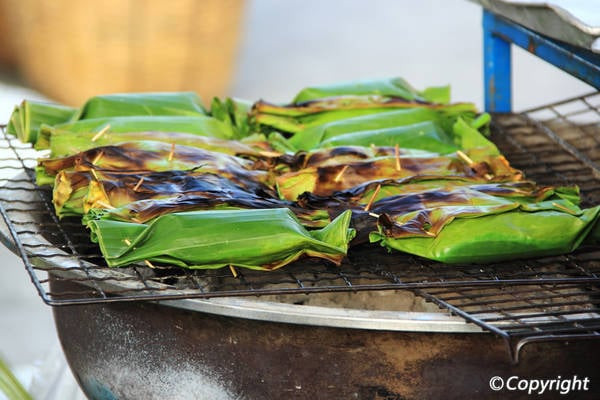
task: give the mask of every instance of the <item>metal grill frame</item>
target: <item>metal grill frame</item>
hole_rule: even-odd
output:
[[[142,265],[124,269],[111,269],[98,263],[98,254],[85,255],[80,252],[83,241],[72,238],[77,222],[67,220],[59,221],[54,213],[48,191],[33,185],[35,157],[27,156],[32,151],[14,138],[5,135],[0,140],[0,146],[13,152],[14,156],[17,166],[0,165],[0,171],[6,169],[27,174],[19,178],[1,179],[5,186],[0,193],[0,212],[6,224],[4,243],[19,255],[43,301],[52,306],[147,300],[154,301],[216,297],[306,294],[310,293],[385,290],[409,290],[455,315],[503,338],[507,344],[513,361],[518,362],[520,349],[528,343],[553,340],[600,339],[600,261],[600,247],[588,247],[569,255],[501,264],[448,266],[408,255],[397,254],[389,255],[379,248],[351,251],[350,261],[338,268],[321,262],[303,261],[273,272],[240,271],[238,278],[233,278],[227,269],[212,271],[191,271],[159,266],[154,270]],[[571,163],[577,171],[587,170],[582,187],[585,203],[600,202],[600,156],[595,158],[550,128],[557,120],[587,136],[594,134],[571,122],[573,116],[592,112],[595,116],[595,125],[600,126],[600,92],[579,97],[509,116],[519,121],[517,128],[527,127],[536,138],[541,137],[548,142],[548,147],[527,148],[520,142],[521,136],[508,134],[512,123],[496,123],[494,138],[513,165],[524,170],[529,178],[542,183],[568,183],[573,181],[570,170],[563,167]],[[20,229],[14,215],[27,214],[37,209],[46,218],[44,224],[33,222],[39,232],[33,232],[34,244],[23,239],[31,233],[32,221],[22,223],[30,229]],[[43,273],[52,274],[54,279],[81,283],[82,292],[54,293],[49,289],[49,279]],[[47,226],[58,239],[60,246],[39,236]],[[539,154],[560,153],[560,162],[552,164]],[[552,113],[555,117],[541,121],[530,118],[543,111]],[[28,193],[35,198],[19,199],[6,194],[21,191]],[[566,113],[560,111],[561,107],[576,103],[578,108]],[[20,202],[33,206],[21,212],[15,205]],[[529,171],[540,164],[542,172]],[[501,121],[506,117],[498,115],[494,120]],[[5,187],[15,184],[12,190]]]

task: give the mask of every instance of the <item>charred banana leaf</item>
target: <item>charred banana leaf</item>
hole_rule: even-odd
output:
[[[204,172],[217,172],[227,177],[237,177],[237,179],[259,180],[266,181],[268,173],[264,171],[252,170],[255,162],[219,152],[213,152],[193,147],[149,141],[137,141],[111,146],[98,147],[64,158],[40,160],[36,171],[38,185],[51,184],[58,172],[71,170],[84,171],[99,170],[136,172],[148,171],[188,170],[193,169]]]
[[[469,178],[481,182],[487,182],[494,181],[498,182],[517,181],[523,178],[521,172],[512,168],[502,156],[492,156],[478,163],[470,163],[457,156],[423,156],[419,157],[398,155],[378,157],[336,165],[332,161],[322,166],[309,167],[296,171],[283,174],[275,178],[280,197],[290,200],[296,200],[302,193],[307,192],[320,196],[328,196],[374,181],[389,180],[405,181],[425,177],[435,177],[442,182],[446,179]],[[402,187],[401,185],[380,183],[384,186]],[[383,193],[391,194],[389,189]]]
[[[339,264],[346,254],[349,242],[355,233],[349,227],[351,212],[346,211],[324,228],[307,232],[289,209],[282,208],[257,210],[228,210],[185,212],[163,215],[146,224],[116,221],[99,217],[86,219],[86,225],[91,231],[92,240],[99,243],[101,251],[109,266],[116,267],[144,261],[169,264],[191,269],[214,269],[229,265],[260,270],[273,270],[288,264],[303,255],[322,258]]]
[[[234,207],[243,205],[270,208],[284,206],[282,202],[277,200],[274,193],[269,187],[249,179],[243,179],[235,176],[230,179],[198,170],[131,173],[127,172],[95,170],[93,171],[62,171],[57,175],[53,193],[53,201],[57,215],[61,217],[69,215],[82,215],[94,208],[104,208],[111,209],[124,206],[139,200],[169,198],[181,195],[195,195],[207,199],[205,205],[218,206],[218,202]]]
[[[599,207],[583,210],[569,199],[578,198],[576,189],[562,188],[558,189],[542,188],[532,191],[529,197],[520,189],[509,195],[509,187],[505,185],[500,192],[489,187],[494,196],[485,192],[486,188],[466,187],[449,191],[434,191],[404,196],[388,197],[373,204],[373,213],[380,214],[377,223],[377,232],[370,233],[370,240],[388,248],[402,251],[445,263],[495,262],[519,258],[544,256],[560,254],[575,250],[594,228],[600,211]]]

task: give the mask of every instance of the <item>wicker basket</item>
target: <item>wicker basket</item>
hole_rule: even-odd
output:
[[[1,10],[10,20],[9,27],[16,45],[18,63],[23,75],[32,86],[50,97],[67,104],[79,105],[88,97],[102,93],[131,91],[196,90],[207,102],[212,96],[225,94],[229,83],[238,43],[243,4],[243,0],[104,0],[100,2],[69,0],[0,0]]]

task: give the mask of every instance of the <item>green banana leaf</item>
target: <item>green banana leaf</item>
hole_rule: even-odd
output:
[[[227,98],[224,101],[216,97],[212,100],[210,113],[213,117],[229,125],[235,133],[235,138],[238,139],[245,138],[251,134],[251,127],[249,121],[249,113],[252,107],[252,102],[244,100],[232,98]]]
[[[20,105],[16,107],[11,115],[7,129],[7,133],[14,135],[21,141],[25,143],[36,143],[40,126],[44,124],[52,125],[66,122],[75,115],[77,109],[57,104],[28,100],[24,100]]]
[[[232,129],[224,123],[214,118],[206,116],[126,116],[122,117],[106,117],[82,120],[53,125],[41,125],[39,132],[39,137],[35,145],[36,149],[42,150],[50,148],[51,142],[55,137],[77,133],[93,133],[92,139],[99,131],[106,130],[100,137],[114,133],[126,133],[154,131],[187,133],[222,139],[231,139],[234,135]]]
[[[575,250],[594,228],[600,211],[599,207],[583,210],[569,200],[576,197],[577,190],[561,188],[538,188],[527,193],[522,186],[510,195],[510,187],[506,185],[500,190],[492,190],[486,193],[485,186],[460,187],[449,190],[436,190],[383,198],[373,204],[372,212],[379,217],[377,221],[377,231],[370,234],[370,240],[388,248],[402,251],[445,263],[487,263],[526,257],[535,257],[561,254]]]
[[[415,102],[394,98],[389,98],[377,96],[354,96],[352,97],[339,97],[316,100],[298,105],[276,105],[260,101],[254,104],[250,116],[257,129],[273,129],[294,134],[307,129],[330,122],[340,120],[362,116],[395,111],[401,109],[422,108],[441,111],[448,110],[452,113],[464,113],[465,116],[474,115],[477,111],[474,105],[470,103],[459,103],[447,105]]]
[[[473,115],[472,111],[464,111],[460,109],[455,111],[450,106],[446,109],[437,111],[425,108],[415,108],[403,109],[334,121],[312,127],[297,133],[289,139],[289,143],[297,150],[309,150],[319,147],[320,143],[339,135],[361,131],[367,131],[388,128],[394,128],[428,121],[432,122],[441,127],[446,131],[451,131],[457,117],[460,116],[464,119],[472,119]]]
[[[292,212],[285,208],[254,210],[224,210],[185,212],[162,215],[146,225],[105,219],[101,216],[94,218],[93,212],[85,221],[93,241],[99,243],[101,251],[109,266],[116,267],[146,260],[152,262],[165,263],[193,269],[214,269],[229,265],[260,270],[271,270],[279,268],[305,255],[326,259],[339,264],[346,254],[349,242],[355,233],[349,227],[351,212],[346,211],[321,230],[307,231],[298,221]]]
[[[224,176],[259,181],[266,181],[268,177],[267,171],[254,170],[254,161],[222,153],[210,151],[194,147],[150,141],[137,141],[115,145],[96,147],[74,155],[62,158],[40,160],[36,169],[37,184],[41,186],[45,184],[53,183],[55,177],[59,172],[75,170],[80,171],[102,170],[113,171],[126,171],[130,172],[149,171],[186,170],[192,169],[199,170],[205,172],[218,172]]]
[[[196,116],[207,114],[198,95],[193,92],[159,92],[153,93],[150,92],[146,93],[124,93],[101,95],[90,98],[72,118],[72,121],[104,117],[119,116]]]
[[[418,91],[411,86],[407,81],[399,77],[370,80],[362,80],[345,82],[309,87],[302,90],[296,95],[293,101],[296,104],[316,99],[348,95],[377,95],[402,98],[408,100],[427,101],[437,103],[448,103],[450,100],[450,86],[428,88],[422,91]]]
[[[455,145],[451,137],[447,134],[438,126],[435,123],[427,121],[411,125],[390,128],[362,131],[358,131],[335,136],[324,141],[319,144],[320,147],[327,148],[352,145],[355,146],[386,146],[393,147],[397,145],[402,148],[417,149],[443,154],[453,153],[462,148]]]
[[[243,143],[239,141],[229,140],[187,133],[154,131],[146,132],[113,132],[104,135],[92,141],[97,134],[92,132],[73,133],[64,131],[55,131],[50,137],[50,157],[55,158],[68,156],[97,147],[137,141],[150,141],[187,146],[234,155],[260,156],[264,151],[273,152],[265,138],[257,138],[257,142],[247,141]]]

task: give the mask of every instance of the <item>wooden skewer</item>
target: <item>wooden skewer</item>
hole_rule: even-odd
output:
[[[110,124],[108,124],[103,128],[95,135],[93,137],[91,140],[93,142],[97,141],[100,137],[104,135],[110,128]]]
[[[348,168],[350,166],[346,165],[345,165],[336,176],[334,179],[334,182],[340,182],[342,179],[342,177],[345,172]]]
[[[144,177],[141,177],[133,188],[133,191],[137,191],[143,182],[144,181]]]
[[[172,161],[174,156],[175,147],[175,143],[172,143],[171,148],[171,150],[168,156],[168,161]]]
[[[380,217],[380,215],[372,212],[370,212],[367,214],[373,217],[378,218]]]
[[[92,174],[96,181],[99,181],[98,175],[97,174],[95,170],[96,169],[92,169],[90,170]]]
[[[371,207],[374,200],[378,194],[381,188],[381,184],[380,186],[379,184],[373,193],[369,201],[366,206],[365,205],[364,211],[369,211],[370,207]]]
[[[234,266],[230,264],[229,267],[230,270],[234,278],[237,278],[238,277],[238,273]]]
[[[157,268],[148,260],[144,260],[145,264],[149,267],[153,269]]]
[[[92,163],[93,165],[97,164],[100,159],[101,159],[103,155],[103,151],[100,151],[93,160]]]
[[[395,146],[395,163],[396,169],[397,171],[401,171],[402,169],[400,161],[399,150],[399,146],[397,143]]]
[[[131,245],[131,241],[128,239],[126,238],[123,240],[126,245],[129,246]]]

